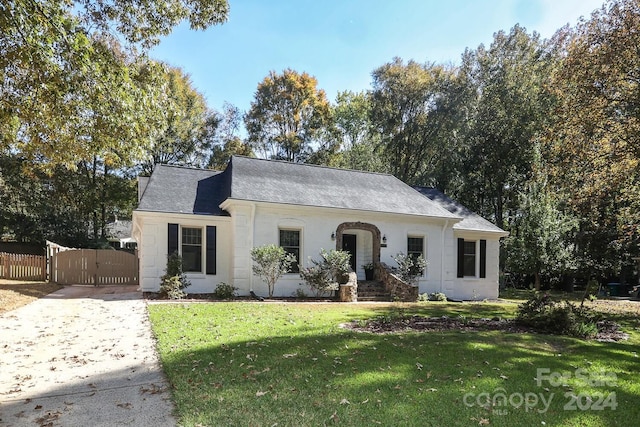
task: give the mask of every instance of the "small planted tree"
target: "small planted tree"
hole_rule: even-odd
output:
[[[253,273],[259,276],[268,285],[268,296],[272,298],[275,284],[283,274],[290,272],[292,263],[296,262],[296,257],[292,254],[286,252],[282,247],[271,244],[255,247],[251,251],[251,255],[253,262]]]
[[[321,296],[330,292],[337,290],[340,280],[349,273],[350,265],[350,253],[345,251],[335,250],[326,251],[322,248],[320,252],[322,260],[309,259],[312,265],[306,268],[300,268],[300,276],[315,293],[316,296]]]
[[[182,262],[182,257],[176,252],[174,252],[167,257],[167,266],[164,274],[161,278],[160,293],[170,299],[180,299],[186,296],[184,289],[190,285],[190,283],[187,279],[183,271]]]
[[[407,283],[412,285],[416,285],[416,280],[423,272],[427,265],[427,261],[420,255],[418,256],[406,255],[400,251],[399,253],[392,257],[396,262],[398,266],[397,273],[400,278]]]

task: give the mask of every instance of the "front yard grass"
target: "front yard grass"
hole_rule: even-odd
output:
[[[332,425],[355,426],[475,426],[480,425],[503,426],[608,426],[625,425],[640,418],[640,382],[639,365],[640,325],[636,316],[622,314],[623,329],[632,336],[626,342],[604,343],[557,336],[495,332],[407,332],[376,335],[342,328],[339,324],[382,316],[417,314],[423,316],[514,317],[517,305],[483,303],[471,304],[430,303],[414,304],[342,304],[229,302],[208,303],[150,304],[149,311],[162,363],[170,383],[180,426],[313,426]],[[561,384],[536,383],[537,368],[553,373],[571,373]]]

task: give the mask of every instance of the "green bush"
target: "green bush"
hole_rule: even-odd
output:
[[[447,298],[445,294],[440,292],[437,292],[429,294],[429,300],[432,301],[447,301]]]
[[[179,276],[169,276],[165,275],[162,279],[160,287],[160,294],[170,299],[180,299],[185,298],[186,294],[183,290],[183,285],[181,281]]]
[[[296,261],[296,257],[292,254],[287,253],[282,247],[271,244],[258,247],[254,247],[251,251],[251,256],[254,263],[252,269],[254,274],[258,275],[268,285],[268,296],[272,298],[276,282],[281,276],[291,271],[291,265]]]
[[[440,292],[435,292],[430,294],[426,293],[420,294],[418,297],[418,301],[420,302],[435,301],[447,301],[447,298],[445,294]]]
[[[398,266],[397,269],[397,274],[400,278],[402,280],[409,284],[415,284],[417,278],[423,274],[423,272],[427,265],[427,261],[421,255],[416,257],[399,252],[399,253],[392,257],[396,262]]]
[[[293,294],[294,297],[298,299],[305,299],[308,297],[304,289],[298,288]]]
[[[320,253],[321,257],[320,261],[311,259],[310,261],[313,265],[309,267],[300,269],[300,276],[314,292],[316,296],[321,296],[338,289],[338,284],[344,277],[348,277],[350,266],[350,255],[347,251],[335,250],[325,251],[323,248]]]
[[[192,284],[187,279],[182,267],[182,258],[176,251],[168,256],[165,274],[161,277],[160,294],[170,299],[182,299],[187,295],[183,290]]]
[[[216,287],[215,291],[213,292],[213,296],[218,299],[231,299],[235,297],[237,288],[236,288],[231,285],[224,282],[220,282]]]
[[[587,338],[597,335],[597,315],[591,310],[585,307],[579,307],[573,304],[568,301],[558,302],[553,301],[547,294],[536,294],[535,296],[523,303],[518,308],[518,313],[516,319],[517,323],[530,327],[540,332],[553,334],[568,335]]]

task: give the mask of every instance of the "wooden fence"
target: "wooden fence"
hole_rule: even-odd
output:
[[[67,250],[53,255],[51,259],[51,276],[50,281],[64,285],[92,285],[96,286],[103,285],[138,285],[138,259],[136,255],[123,251],[83,249],[81,250]]]
[[[47,262],[45,256],[22,254],[0,253],[0,278],[16,280],[43,281],[47,280]]]

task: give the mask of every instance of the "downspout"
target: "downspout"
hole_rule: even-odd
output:
[[[254,248],[255,228],[255,221],[256,203],[251,204],[251,225],[252,229],[250,235],[250,248]],[[250,287],[250,292],[253,292],[253,283],[254,275],[252,270],[252,266],[253,262],[250,257],[249,275]]]
[[[448,226],[448,219],[446,219],[444,224],[442,228],[441,239],[441,254],[440,277],[440,290],[438,291],[442,292],[443,290],[444,276],[444,265],[445,243],[445,235],[446,229]]]

